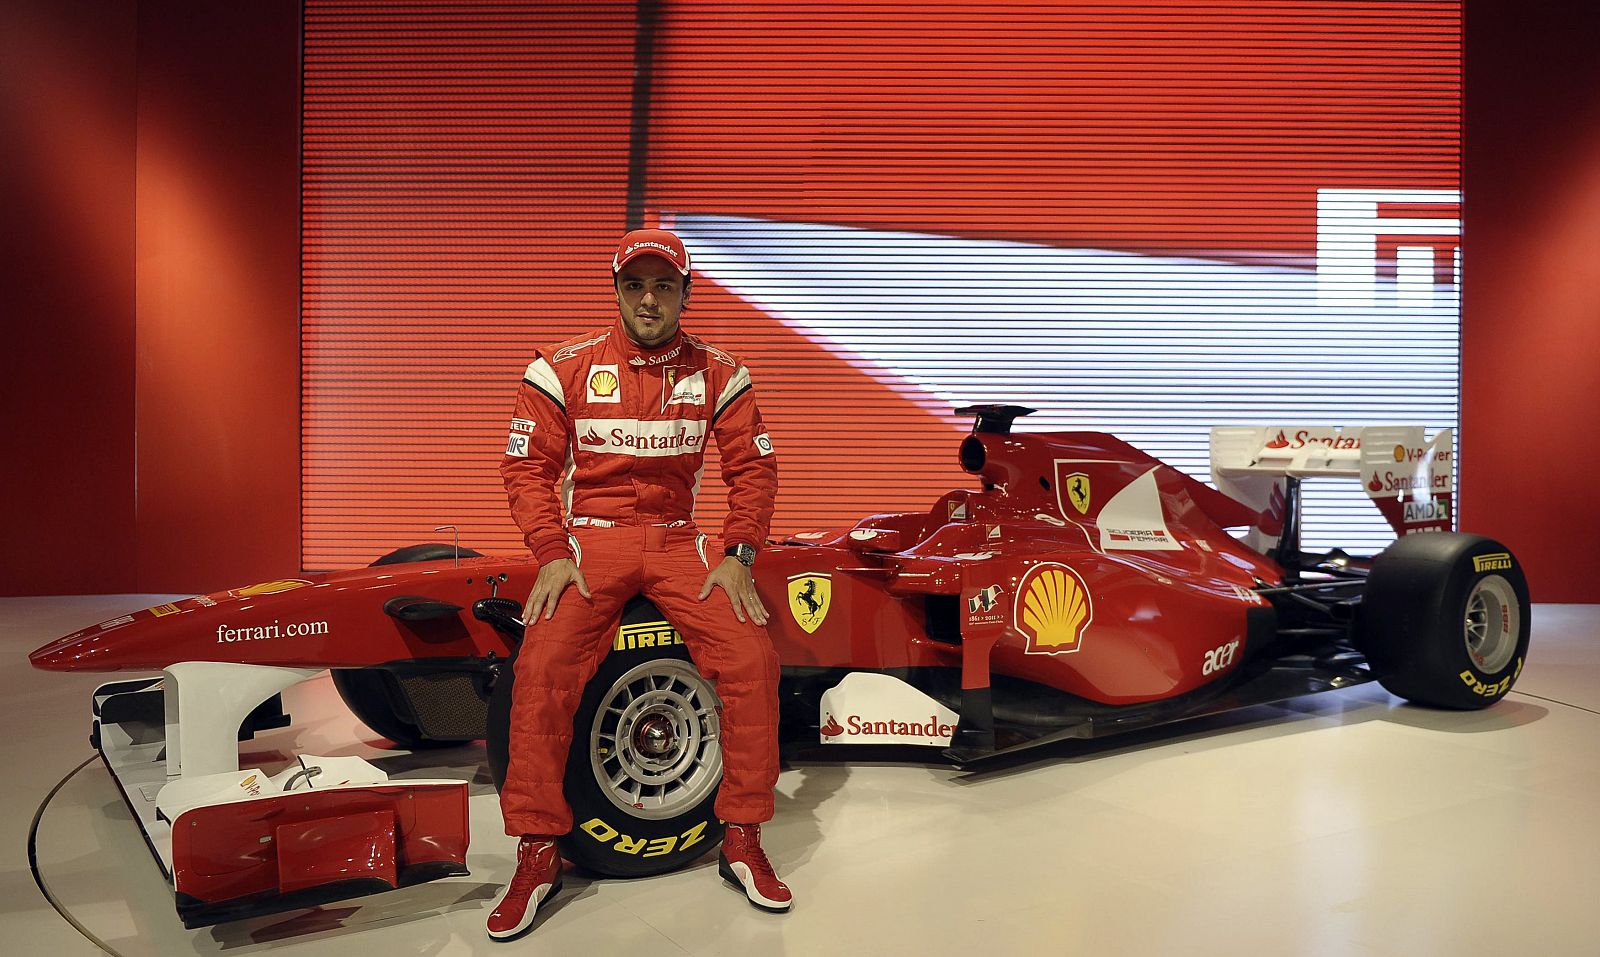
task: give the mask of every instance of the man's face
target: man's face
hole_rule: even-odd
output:
[[[668,342],[678,329],[685,279],[672,264],[659,256],[645,255],[628,262],[616,275],[616,292],[623,325],[631,340],[644,347],[654,347]]]

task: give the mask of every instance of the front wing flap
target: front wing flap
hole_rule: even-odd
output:
[[[169,777],[163,679],[140,679],[102,684],[93,695],[94,723],[91,739],[123,796],[156,862],[172,885],[178,914],[189,928],[330,902],[467,873],[465,861],[469,838],[467,781],[393,779],[358,757],[302,758],[274,777],[248,771]],[[328,771],[326,784],[315,783],[323,766]],[[259,729],[246,719],[240,733]]]

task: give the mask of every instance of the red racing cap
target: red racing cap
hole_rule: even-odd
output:
[[[681,239],[667,230],[645,228],[630,231],[621,240],[614,256],[612,269],[614,274],[630,261],[644,255],[655,255],[667,260],[683,275],[687,276],[690,272],[690,259],[689,254]]]

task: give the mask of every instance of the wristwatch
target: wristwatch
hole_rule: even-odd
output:
[[[752,567],[756,556],[756,549],[751,545],[744,542],[736,546],[730,546],[725,551],[726,556],[735,558],[746,567]]]

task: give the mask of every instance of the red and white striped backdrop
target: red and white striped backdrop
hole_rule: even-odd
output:
[[[1354,309],[1317,299],[1318,197],[1331,190],[1390,191],[1415,217],[1453,209],[1459,181],[1460,8],[1457,2],[1008,3],[897,2],[391,3],[306,0],[304,199],[304,559],[308,569],[356,565],[454,522],[467,545],[519,550],[496,473],[512,393],[531,346],[613,320],[605,267],[630,207],[685,234],[701,266],[688,326],[749,359],[783,465],[777,531],[848,521],[867,511],[923,508],[964,478],[955,467],[956,403],[991,397],[1041,406],[1034,428],[1108,428],[1203,475],[1204,425],[1241,421],[1417,421],[1433,428],[1455,424],[1455,304],[1447,235],[1425,294]],[[1331,533],[1374,536],[1355,499],[1334,497],[1313,519]],[[701,523],[715,528],[722,510],[711,464],[701,500]],[[1392,229],[1375,272],[1391,282],[1406,231]]]

